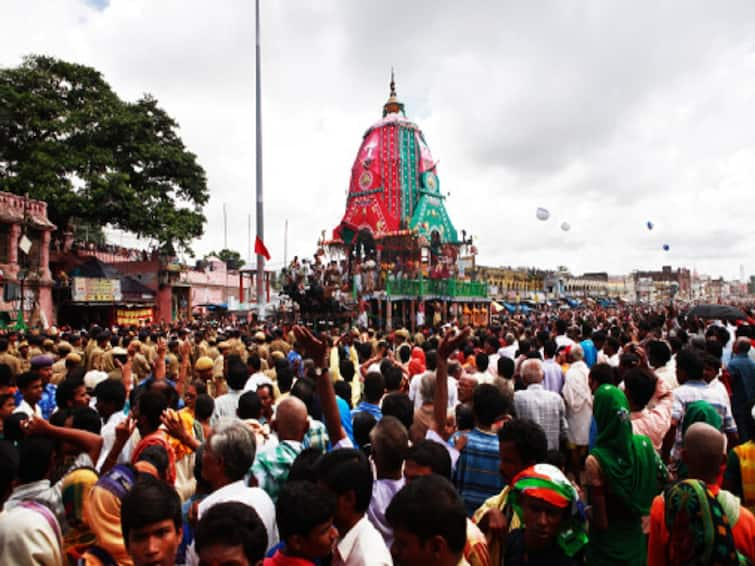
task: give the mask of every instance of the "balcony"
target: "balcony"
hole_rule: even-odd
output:
[[[455,279],[389,279],[386,283],[386,292],[387,296],[436,297],[463,298],[488,298],[488,288],[486,283],[473,281],[463,281]]]

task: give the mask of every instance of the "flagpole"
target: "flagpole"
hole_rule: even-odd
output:
[[[260,0],[255,0],[255,18],[256,34],[255,38],[256,76],[256,201],[256,234],[260,241],[264,242],[263,188],[262,165],[262,126],[261,103],[261,66],[260,43]],[[265,308],[264,277],[264,258],[261,254],[257,254],[257,279],[256,283],[257,297],[258,320],[263,320]]]

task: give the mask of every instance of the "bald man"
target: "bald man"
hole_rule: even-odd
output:
[[[278,404],[272,426],[278,437],[278,444],[272,445],[259,452],[252,467],[252,472],[258,486],[265,490],[273,501],[277,501],[277,496],[281,488],[286,481],[292,464],[303,448],[302,442],[309,427],[307,409],[305,404],[299,399],[295,397],[287,397]]]
[[[741,505],[738,498],[729,492],[719,488],[718,480],[722,465],[726,459],[726,438],[721,432],[706,423],[699,422],[691,425],[686,432],[683,439],[682,460],[687,466],[689,479],[703,480],[710,491],[715,497],[728,517],[737,551],[749,559],[751,563],[755,560],[755,518],[751,512]],[[648,566],[655,566],[668,564],[666,551],[669,541],[669,535],[665,522],[665,503],[663,495],[658,495],[653,502],[650,513],[650,532],[648,548]]]

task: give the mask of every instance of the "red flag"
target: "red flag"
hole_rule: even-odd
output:
[[[260,237],[256,236],[254,248],[255,255],[256,254],[264,256],[266,260],[270,261],[271,257],[269,252]]]

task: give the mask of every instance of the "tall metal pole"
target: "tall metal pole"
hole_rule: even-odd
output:
[[[283,266],[285,269],[288,265],[287,261],[288,243],[288,219],[285,220],[284,231],[284,259]]]
[[[256,34],[255,38],[256,74],[256,224],[256,235],[264,243],[263,184],[262,153],[262,124],[261,101],[261,66],[260,43],[260,0],[255,0],[255,14]],[[258,320],[264,319],[265,302],[264,281],[264,257],[257,253],[257,296]]]
[[[224,232],[224,249],[228,249],[228,242],[227,221],[227,216],[226,203],[223,203],[223,210]]]

